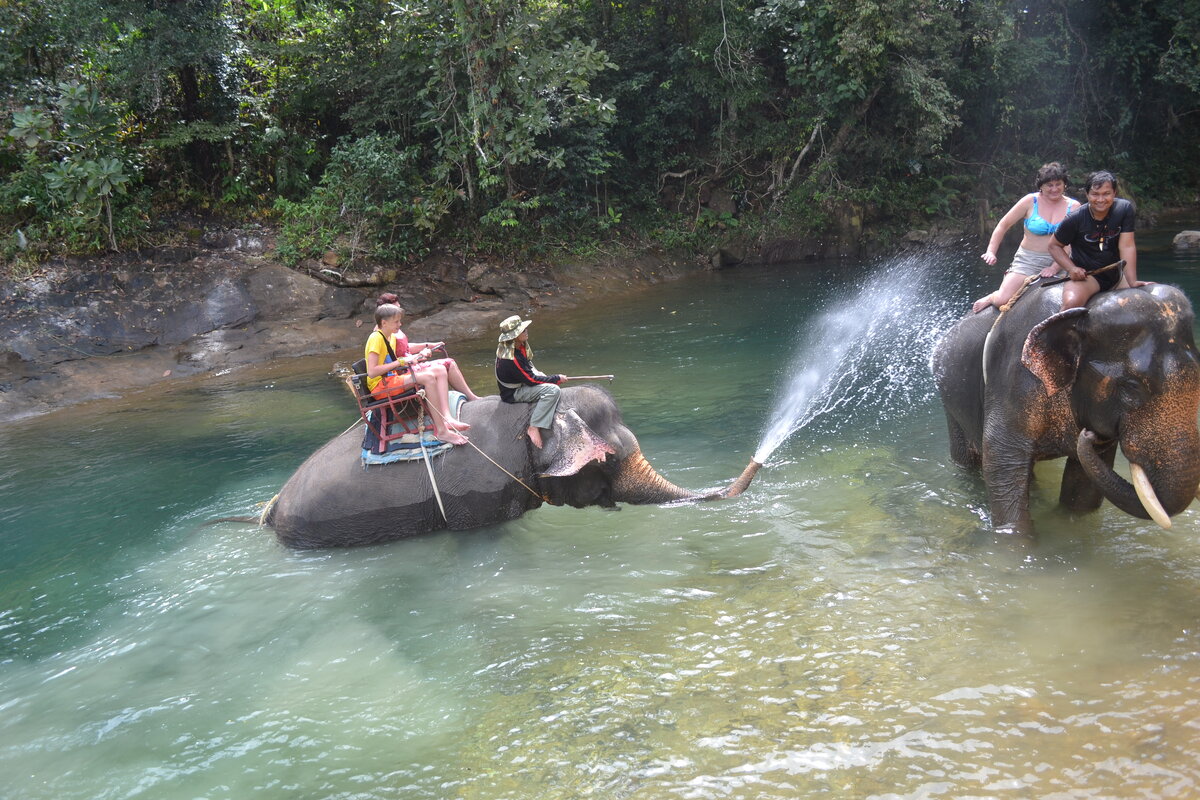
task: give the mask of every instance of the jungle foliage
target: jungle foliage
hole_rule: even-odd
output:
[[[294,261],[335,249],[352,258],[413,261],[440,240],[477,250],[585,249],[618,234],[686,245],[718,227],[820,233],[847,207],[883,224],[972,217],[982,201],[1007,205],[1043,161],[1062,160],[1077,174],[1104,166],[1122,176],[1141,202],[1194,201],[1200,176],[1200,0],[514,0],[0,0],[0,134],[0,246],[9,260],[58,250],[123,247],[175,211],[277,215],[281,226],[281,253]]]

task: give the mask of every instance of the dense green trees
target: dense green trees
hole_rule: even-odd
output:
[[[538,250],[563,244],[584,247],[620,230],[684,243],[692,233],[727,224],[817,232],[848,204],[898,225],[969,213],[979,198],[1009,201],[1043,160],[1063,159],[1077,172],[1101,166],[1118,170],[1143,201],[1194,199],[1200,175],[1200,0],[754,0],[418,0],[0,0],[0,93],[7,137],[0,152],[0,244],[9,259],[53,248],[118,247],[173,211],[218,210],[236,214],[272,211],[283,223],[282,252],[295,260],[333,248],[354,256],[393,260],[416,259],[440,238],[459,238],[467,247]],[[736,208],[706,203],[713,190],[736,202]]]

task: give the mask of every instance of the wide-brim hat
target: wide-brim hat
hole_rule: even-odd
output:
[[[515,339],[531,325],[532,320],[522,320],[519,315],[512,315],[501,322],[500,327],[501,333],[498,338],[498,342],[507,342]]]

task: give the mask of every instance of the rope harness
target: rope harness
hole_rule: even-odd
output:
[[[990,327],[984,343],[982,354],[984,368],[983,373],[985,385],[988,381],[986,365],[987,361],[987,354],[994,331],[1006,314],[1026,292],[1030,288],[1036,284],[1044,288],[1062,283],[1071,279],[1067,277],[1057,277],[1046,279],[1039,275],[1028,276],[1022,284],[1009,300],[998,309],[998,313]],[[1122,270],[1127,262],[1123,259],[1116,262],[1086,272],[1086,276],[1091,276],[1114,269]]]
[[[469,439],[465,441],[482,456],[540,500],[549,504],[553,504],[549,497],[536,491],[518,477],[501,465]],[[422,440],[422,449],[431,480],[434,481],[433,474],[428,455],[424,450],[424,445]],[[439,410],[424,402],[423,405],[439,415],[445,424],[446,418]],[[441,507],[441,500],[437,490],[436,482],[434,482],[434,491],[438,498],[439,507]],[[424,398],[424,389],[417,391]],[[443,507],[443,516],[445,519],[445,512]]]

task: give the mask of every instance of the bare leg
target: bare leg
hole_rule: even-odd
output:
[[[467,439],[459,432],[464,424],[455,422],[450,414],[446,372],[444,368],[435,364],[418,369],[417,376],[426,390],[426,398],[433,411],[434,432],[437,438],[457,445],[466,443]]]
[[[467,383],[459,367],[453,358],[444,359],[447,372],[448,383],[450,387],[459,391],[465,395],[468,401],[478,400],[479,396],[474,393]]]
[[[1100,290],[1099,284],[1094,277],[1090,276],[1081,281],[1069,281],[1064,284],[1062,310],[1084,306],[1090,298]]]
[[[1016,272],[1006,273],[999,288],[995,291],[975,301],[972,307],[973,311],[977,313],[991,305],[999,309],[1003,305],[1011,298],[1025,281],[1026,276]]]

